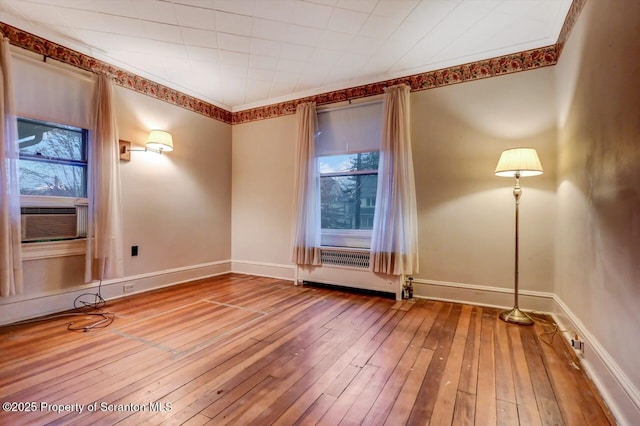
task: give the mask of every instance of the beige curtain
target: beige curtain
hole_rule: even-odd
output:
[[[12,86],[11,61],[9,40],[0,35],[0,188],[0,297],[11,296],[22,293],[23,280],[21,254],[21,232],[20,197],[18,179],[18,166],[19,154],[17,146],[18,137]]]
[[[121,203],[119,157],[118,138],[113,99],[113,89],[112,82],[106,76],[100,75],[96,84],[95,109],[95,126],[89,146],[89,219],[87,241],[85,278],[86,282],[123,276],[122,208]]]
[[[315,141],[317,117],[315,103],[299,104],[296,111],[296,148],[294,194],[294,210],[293,214],[294,222],[292,260],[296,265],[320,265],[320,213],[319,190],[319,177],[315,155]]]
[[[410,114],[409,99],[410,89],[406,84],[386,88],[383,100],[383,123],[376,203],[371,245],[371,261],[374,272],[396,275],[418,273],[418,260],[417,211],[410,131]]]

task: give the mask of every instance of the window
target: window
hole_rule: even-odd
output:
[[[375,102],[318,112],[318,125],[319,133],[316,143],[316,153],[320,177],[321,245],[326,246],[369,248],[375,210],[377,188],[382,104]]]
[[[20,157],[19,168],[20,194],[24,196],[49,196],[83,198],[87,197],[87,130],[69,126],[19,118],[18,123],[19,153]]]
[[[321,229],[343,229],[350,230],[371,229],[373,225],[373,219],[377,186],[377,180],[379,151],[342,155],[319,157],[321,210]]]

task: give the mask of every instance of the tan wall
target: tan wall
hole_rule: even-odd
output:
[[[173,152],[161,155],[142,152],[131,152],[131,162],[120,162],[121,169],[124,222],[124,265],[125,277],[141,274],[153,273],[231,259],[231,126],[117,86],[115,96],[119,136],[141,149],[150,128],[162,128],[172,133],[175,147]],[[24,261],[25,295],[20,299],[51,290],[72,289],[84,282],[84,256],[73,256],[60,258]],[[132,245],[139,245],[139,257],[130,257]]]
[[[599,2],[589,1],[585,8],[557,66],[561,111],[561,126],[559,134],[558,189],[555,291],[589,331],[628,378],[638,404],[640,400],[640,371],[636,366],[640,352],[640,316],[637,311],[640,304],[640,166],[640,103],[637,98],[640,93],[640,63],[638,59],[640,34],[640,2]],[[636,413],[640,413],[640,404],[636,405]]]
[[[553,290],[553,215],[555,207],[555,114],[553,90],[553,74],[551,68],[533,71],[414,93],[411,98],[412,137],[419,218],[420,270],[417,278],[454,283],[512,288],[514,279],[514,216],[513,179],[496,177],[493,173],[501,152],[509,147],[530,146],[537,149],[545,171],[542,176],[520,179],[523,190],[520,212],[520,285],[523,290],[549,291]]]
[[[295,116],[286,116],[273,119],[252,122],[233,126],[233,170],[232,181],[233,193],[232,256],[233,260],[279,264],[290,264],[290,252],[294,159]]]
[[[419,214],[421,271],[417,278],[475,285],[487,285],[509,288],[513,286],[514,203],[512,194],[513,180],[494,177],[493,172],[502,149],[524,144],[538,148],[546,173],[542,177],[523,179],[521,284],[524,289],[550,292],[553,288],[553,227],[555,207],[555,146],[556,142],[554,82],[551,68],[411,94],[412,128]],[[233,260],[290,265],[291,213],[295,123],[295,116],[289,116],[233,126]]]
[[[129,275],[229,259],[231,242],[231,126],[223,123],[120,87],[117,91],[117,117],[120,137],[142,147],[151,128],[161,128],[172,133],[175,148],[173,152],[161,155],[141,152],[131,152],[131,162],[121,163],[124,220],[125,272]],[[139,245],[139,257],[130,257],[131,245]]]

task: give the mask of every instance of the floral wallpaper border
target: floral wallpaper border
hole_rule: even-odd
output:
[[[303,98],[255,108],[236,112],[233,113],[232,124],[237,124],[285,115],[294,114],[298,104],[312,101],[319,105],[328,104],[382,94],[385,87],[401,84],[406,84],[410,86],[412,92],[450,85],[475,80],[553,65],[557,63],[557,49],[554,45],[546,47],[453,67],[398,78],[315,95]]]
[[[408,84],[412,91],[418,91],[555,65],[586,0],[573,0],[556,44],[549,46],[471,63],[358,86],[324,93],[307,97],[235,112],[231,112],[217,106],[86,55],[1,22],[0,31],[14,45],[39,54],[94,73],[112,75],[115,84],[229,124],[238,124],[286,115],[294,114],[298,104],[312,101],[319,105],[323,105],[382,94],[385,87],[400,84]]]

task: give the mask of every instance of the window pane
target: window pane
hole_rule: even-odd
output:
[[[86,165],[76,165],[55,163],[38,160],[34,160],[20,159],[20,169],[19,173],[20,187],[20,194],[25,195],[58,196],[77,197],[86,197],[86,174],[87,170]]]
[[[328,156],[323,156],[318,158],[318,166],[321,174],[330,173],[369,170],[378,170],[379,152],[375,151],[373,152],[368,152],[351,154]]]
[[[18,118],[18,129],[20,161],[19,165],[20,191],[22,195],[86,197],[87,163],[87,132],[79,128],[58,124]]]
[[[80,161],[86,161],[86,151],[83,141],[83,134],[82,129],[69,126],[55,125],[42,122],[38,122],[21,119],[18,122],[18,132],[20,155],[25,156],[40,156],[46,158]]]
[[[321,177],[321,229],[372,229],[377,185],[377,174],[364,174],[348,176],[327,176]]]

